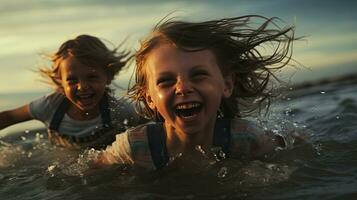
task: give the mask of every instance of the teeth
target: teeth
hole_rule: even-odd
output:
[[[201,105],[198,103],[190,103],[186,104],[181,104],[176,107],[176,109],[189,109],[198,107]]]

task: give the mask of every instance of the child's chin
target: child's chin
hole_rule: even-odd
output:
[[[181,127],[181,129],[185,134],[189,135],[193,135],[197,133],[201,130],[201,128],[197,126],[192,126],[188,127]]]
[[[85,105],[87,106],[82,106],[79,108],[83,111],[81,112],[90,112],[94,110],[95,108],[95,106],[93,105]]]

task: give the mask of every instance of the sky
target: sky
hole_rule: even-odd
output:
[[[292,68],[286,70],[292,81],[296,83],[357,72],[357,1],[343,0],[339,1],[325,0],[204,0],[171,1],[149,0],[10,0],[0,0],[0,94],[17,93],[27,92],[32,93],[50,91],[50,87],[42,82],[36,70],[40,66],[50,64],[40,54],[55,52],[62,43],[81,34],[90,34],[107,40],[117,45],[127,38],[125,47],[131,49],[137,49],[139,39],[144,37],[159,20],[170,13],[182,19],[192,21],[207,20],[251,14],[256,14],[268,17],[278,17],[287,25],[296,25],[296,36],[306,36],[303,40],[294,43],[294,49],[293,58],[301,63],[304,67]],[[117,78],[123,83],[128,80],[130,73],[125,71]]]

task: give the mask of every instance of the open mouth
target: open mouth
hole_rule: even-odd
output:
[[[95,96],[95,94],[80,94],[82,95],[77,95],[78,99],[81,100],[88,100]]]
[[[88,106],[92,104],[93,104],[93,102],[95,95],[94,93],[90,94],[83,94],[77,95],[77,98],[82,105],[84,106]]]
[[[188,103],[178,104],[175,108],[175,113],[180,117],[184,118],[188,118],[196,116],[201,110],[202,108],[202,104],[200,103],[194,102],[196,103]]]

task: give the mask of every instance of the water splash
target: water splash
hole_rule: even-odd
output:
[[[226,155],[222,149],[221,147],[212,147],[211,150],[213,156],[217,162],[221,161],[225,159],[226,159]]]
[[[240,170],[241,178],[240,176],[239,184],[242,185],[252,187],[259,187],[266,186],[279,183],[288,180],[292,172],[296,170],[296,168],[290,167],[288,165],[272,163],[267,163],[260,161],[256,160],[251,162]]]
[[[0,169],[10,167],[15,165],[19,158],[21,158],[23,154],[22,155],[23,149],[19,146],[15,146],[13,145],[0,140]]]
[[[228,172],[228,168],[226,167],[221,167],[217,174],[218,178],[225,178],[227,176]]]
[[[195,146],[195,150],[196,150],[201,153],[204,157],[208,157],[206,154],[206,153],[203,149],[201,145],[197,145]]]

